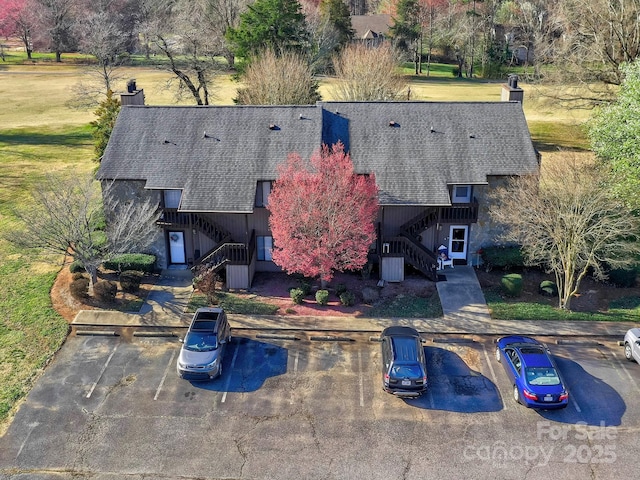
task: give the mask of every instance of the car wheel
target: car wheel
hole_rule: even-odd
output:
[[[632,347],[631,346],[628,342],[625,342],[624,350],[625,358],[629,361],[633,361]]]
[[[517,403],[521,403],[520,397],[520,393],[518,388],[515,384],[513,387],[513,397],[516,402]]]
[[[501,361],[501,355],[500,348],[498,347],[496,347],[495,354],[496,361],[500,363]]]

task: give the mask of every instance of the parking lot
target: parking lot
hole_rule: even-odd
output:
[[[210,382],[194,383],[177,378],[175,366],[180,345],[176,338],[71,336],[31,393],[0,442],[0,478],[83,478],[277,479],[294,478],[355,479],[482,478],[590,478],[603,479],[629,477],[635,466],[640,445],[640,365],[626,361],[616,339],[546,339],[570,390],[570,405],[562,411],[533,411],[514,403],[507,377],[493,356],[495,337],[424,337],[430,389],[416,400],[401,400],[381,391],[380,344],[368,334],[324,334],[297,332],[286,335],[237,331],[224,360],[222,377]]]

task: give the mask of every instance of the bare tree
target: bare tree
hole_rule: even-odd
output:
[[[240,15],[246,8],[248,3],[253,3],[248,0],[206,0],[208,5],[207,10],[207,20],[215,31],[220,32],[216,39],[219,44],[219,51],[225,57],[229,68],[233,68],[235,63],[235,57],[232,51],[228,47],[227,43],[224,37],[228,29],[237,27],[240,20]]]
[[[575,155],[566,152],[564,161],[546,165],[539,178],[533,175],[511,179],[506,186],[495,191],[490,212],[493,219],[506,227],[499,239],[521,245],[526,262],[531,265],[537,265],[554,274],[558,288],[559,305],[560,309],[570,309],[571,298],[579,291],[581,281],[590,271],[596,279],[605,280],[607,268],[622,268],[634,265],[640,250],[637,234],[639,225],[638,220],[626,205],[612,195],[605,179],[606,173],[598,169],[591,162],[580,162]]]
[[[623,78],[619,68],[621,64],[631,62],[640,55],[640,0],[565,0],[557,3],[537,2],[539,27],[534,37],[534,53],[537,64],[553,66],[543,70],[545,83],[553,84],[554,88],[546,96],[566,107],[590,107],[612,101]]]
[[[273,50],[265,50],[256,59],[251,61],[243,77],[244,87],[238,90],[236,100],[238,104],[249,105],[304,105],[313,104],[321,98],[318,92],[318,83],[314,77],[309,63],[300,55],[294,52],[284,52],[277,56]]]
[[[335,99],[346,101],[374,101],[399,99],[406,94],[406,81],[398,70],[397,52],[387,43],[386,43],[376,48],[370,48],[361,44],[353,44],[346,47],[334,60],[334,66],[338,83],[332,88],[332,93]]]
[[[331,58],[340,47],[340,34],[333,24],[326,18],[321,15],[318,8],[310,4],[303,4],[303,11],[307,28],[310,35],[311,48],[310,50],[311,60],[310,62],[315,72],[326,72],[331,70]]]
[[[33,0],[32,5],[37,21],[38,26],[36,31],[31,33],[35,36],[40,39],[41,43],[46,46],[55,53],[57,62],[61,62],[61,56],[63,52],[67,52],[75,48],[77,41],[76,31],[78,7],[78,0]]]
[[[23,228],[7,234],[7,239],[26,248],[31,248],[44,253],[71,255],[74,260],[80,261],[91,278],[91,286],[97,281],[97,270],[102,262],[114,255],[130,252],[141,252],[149,245],[157,231],[155,223],[159,216],[158,205],[150,200],[134,202],[122,202],[117,195],[110,195],[109,191],[113,184],[103,185],[104,201],[98,184],[91,174],[81,178],[63,175],[48,175],[45,180],[33,190],[33,204],[27,209],[15,213],[21,222]],[[107,224],[107,230],[103,229],[105,211],[114,212]]]
[[[182,0],[156,18],[154,24],[150,26],[155,46],[168,58],[168,67],[178,79],[178,98],[185,93],[193,97],[197,105],[209,105],[215,76],[220,67],[215,57],[220,53],[221,33],[216,26],[207,21],[207,5],[205,0],[200,1]]]
[[[115,90],[115,83],[123,79],[123,75],[118,71],[124,61],[122,55],[126,50],[127,37],[121,29],[118,16],[105,9],[88,15],[78,24],[81,35],[80,47],[83,52],[91,55],[95,58],[95,63],[87,67],[83,73],[84,78],[73,87],[74,95],[69,105],[75,108],[89,108],[94,107],[107,96],[107,92]]]

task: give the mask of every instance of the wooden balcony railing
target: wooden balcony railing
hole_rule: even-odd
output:
[[[469,222],[473,223],[477,222],[478,218],[479,203],[474,198],[474,201],[469,203],[454,204],[454,205],[440,208],[440,215],[439,222],[444,223]]]

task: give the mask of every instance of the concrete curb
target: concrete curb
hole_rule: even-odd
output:
[[[76,336],[119,336],[118,332],[113,331],[97,330],[76,330],[75,332]]]

